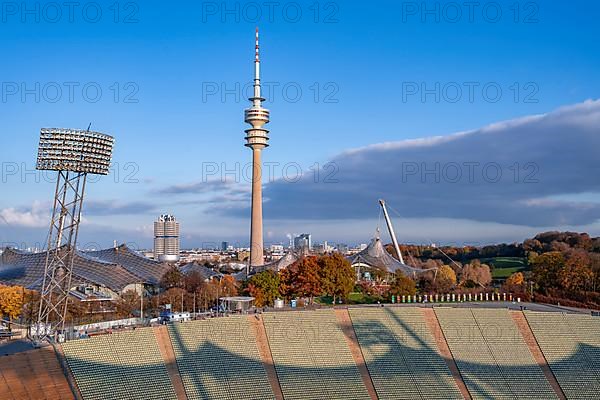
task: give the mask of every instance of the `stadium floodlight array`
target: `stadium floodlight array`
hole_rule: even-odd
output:
[[[113,137],[102,133],[71,129],[41,128],[39,147],[36,169],[43,170],[66,171],[107,175],[109,170],[114,142]]]
[[[87,174],[108,175],[114,142],[113,137],[102,133],[75,129],[41,128],[36,169],[41,170],[50,170],[58,173],[54,198],[54,204],[48,237],[48,249],[45,266],[37,324],[32,327],[31,335],[35,345],[43,341],[61,338],[59,334],[64,331],[65,326],[69,293],[71,285],[73,266]]]

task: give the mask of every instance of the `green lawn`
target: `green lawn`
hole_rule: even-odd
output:
[[[493,274],[492,275],[494,279],[505,279],[507,278],[514,273],[523,271],[526,269],[523,267],[512,267],[508,268],[497,268],[493,270]]]
[[[515,257],[497,257],[495,258],[485,258],[480,260],[481,262],[489,265],[493,267],[493,272],[492,274],[494,279],[505,279],[509,277],[512,273],[523,271],[527,269],[527,264],[525,258]]]

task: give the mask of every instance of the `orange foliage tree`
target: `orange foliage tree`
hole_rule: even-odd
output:
[[[517,272],[510,275],[505,281],[503,285],[503,291],[507,292],[518,293],[524,293],[526,288],[524,276],[522,272]]]
[[[564,289],[572,291],[579,291],[586,290],[593,283],[594,275],[590,267],[590,258],[585,250],[575,249],[568,252],[566,260],[563,267],[558,272],[558,284]]]
[[[448,265],[444,265],[439,268],[435,282],[432,286],[436,290],[442,293],[447,292],[453,288],[457,284],[457,279],[455,271]]]
[[[20,286],[0,286],[0,317],[7,319],[10,321],[17,318],[21,315],[23,308],[25,297],[25,289]]]
[[[311,304],[313,301],[314,297],[322,294],[322,289],[320,271],[320,267],[316,257],[312,256],[303,257],[281,272],[281,290],[284,295],[289,298],[295,296],[299,296],[308,297]]]

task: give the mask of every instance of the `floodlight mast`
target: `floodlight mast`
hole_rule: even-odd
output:
[[[81,130],[69,129],[43,128],[40,133],[40,141],[36,169],[57,171],[57,179],[48,239],[48,244],[44,275],[42,284],[37,324],[32,327],[31,334],[34,345],[38,345],[42,342],[55,340],[57,334],[64,331],[66,319],[69,292],[71,287],[72,272],[87,176],[89,174],[108,175],[114,142],[113,137],[101,133]]]
[[[380,199],[379,202],[382,208],[384,216],[393,244],[398,256],[399,260],[403,265],[405,263],[404,262],[396,237],[392,224],[392,223],[389,217],[385,203],[384,199]]]

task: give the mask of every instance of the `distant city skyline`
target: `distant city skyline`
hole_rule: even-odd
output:
[[[116,137],[111,174],[88,183],[79,246],[110,247],[114,242],[134,244],[134,248],[153,248],[153,222],[160,213],[175,214],[181,225],[181,248],[201,247],[203,243],[249,244],[250,187],[248,151],[242,147],[245,125],[239,116],[252,90],[253,29],[261,27],[265,107],[274,110],[272,147],[263,155],[264,245],[289,242],[288,236],[310,231],[315,242],[367,244],[380,226],[378,198],[397,210],[391,214],[400,243],[475,245],[519,241],[545,230],[584,231],[600,237],[600,100],[600,54],[594,50],[600,30],[596,20],[600,4],[588,2],[585,10],[547,1],[531,11],[524,3],[500,0],[501,18],[497,21],[478,10],[470,20],[467,11],[455,22],[440,9],[437,16],[421,12],[419,2],[382,2],[375,7],[356,2],[336,3],[335,10],[315,2],[297,2],[303,13],[298,21],[280,11],[254,20],[228,3],[231,13],[206,8],[206,3],[177,5],[150,1],[115,15],[110,2],[97,2],[103,9],[103,20],[93,23],[77,13],[75,21],[39,18],[5,15],[0,43],[9,62],[1,64],[0,124],[4,145],[0,147],[0,244],[44,249],[54,186],[51,177],[34,171],[39,129],[45,127],[91,128]],[[378,21],[364,28],[364,21]]]

